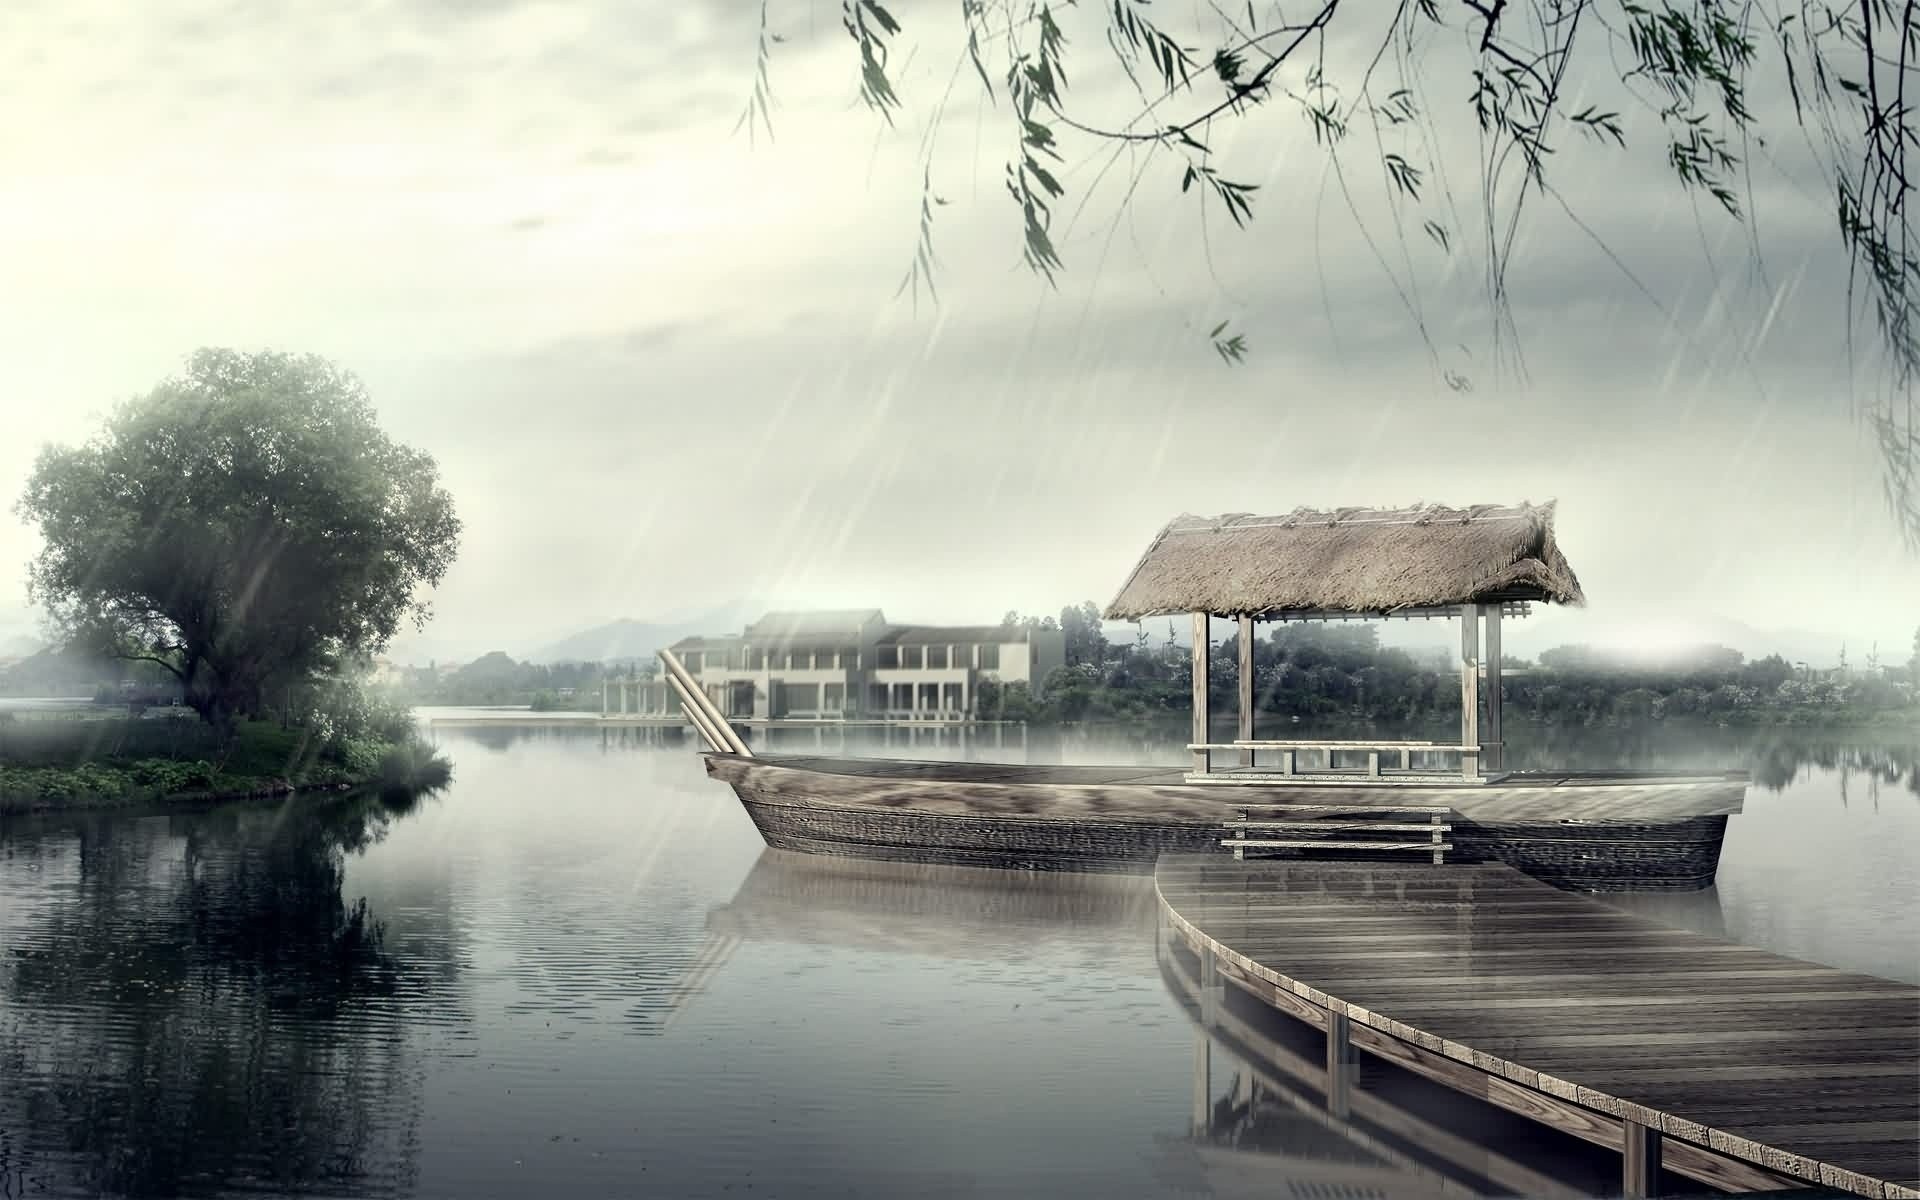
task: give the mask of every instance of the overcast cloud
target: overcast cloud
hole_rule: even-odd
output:
[[[743,4],[405,2],[286,6],[50,0],[0,16],[0,254],[9,278],[0,300],[0,480],[15,495],[41,443],[83,439],[113,402],[148,389],[204,344],[321,352],[363,376],[391,432],[437,456],[467,527],[460,559],[437,596],[436,645],[518,652],[616,616],[663,619],[728,607],[879,605],[897,620],[970,622],[1111,594],[1160,525],[1176,513],[1559,498],[1561,540],[1606,625],[1664,626],[1688,611],[1905,644],[1920,616],[1920,565],[1903,553],[1880,498],[1879,462],[1850,412],[1844,278],[1826,192],[1786,133],[1756,155],[1754,209],[1767,269],[1748,265],[1748,230],[1679,195],[1650,122],[1635,120],[1628,154],[1564,139],[1553,181],[1631,277],[1549,200],[1532,202],[1509,283],[1529,373],[1524,384],[1492,371],[1484,286],[1468,246],[1446,256],[1410,221],[1403,242],[1384,204],[1371,131],[1355,133],[1341,159],[1366,237],[1297,110],[1278,106],[1215,141],[1228,174],[1263,184],[1248,231],[1211,212],[1204,235],[1170,161],[1149,167],[1125,221],[1126,158],[1093,187],[1103,157],[1071,141],[1061,221],[1092,196],[1060,246],[1068,270],[1052,294],[1019,264],[1017,215],[1000,186],[1009,122],[963,74],[929,160],[922,138],[959,59],[957,6],[901,2],[904,112],[892,132],[856,100],[858,61],[833,4],[772,0],[775,143],[730,135],[753,81],[757,7]],[[1451,208],[1431,179],[1432,211],[1457,231],[1474,213],[1472,125],[1457,78],[1435,83]],[[923,169],[938,193],[939,309],[893,299],[913,250]],[[0,624],[23,625],[32,532],[7,519],[0,532]],[[1076,103],[1115,96],[1095,14],[1077,33]],[[1223,367],[1204,335],[1228,317],[1253,345],[1245,366]],[[1417,287],[1424,338],[1394,281]],[[1449,390],[1442,369],[1471,377],[1472,391]]]

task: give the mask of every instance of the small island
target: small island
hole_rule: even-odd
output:
[[[50,615],[55,642],[70,655],[139,665],[153,706],[135,701],[109,717],[72,706],[0,710],[0,812],[270,796],[316,788],[415,791],[445,783],[451,770],[423,739],[409,711],[362,686],[371,662],[405,623],[424,624],[429,592],[453,561],[460,527],[432,457],[392,441],[379,427],[364,388],[355,377],[316,357],[209,349],[192,356],[183,374],[118,407],[91,442],[42,451],[17,509],[37,526],[43,545],[30,570],[29,595]]]

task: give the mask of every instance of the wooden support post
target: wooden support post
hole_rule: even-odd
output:
[[[1243,614],[1238,620],[1238,739],[1249,742],[1254,739],[1255,672],[1254,663],[1254,618]],[[1241,765],[1251,768],[1254,764],[1256,752],[1247,750],[1240,755]]]
[[[1204,744],[1212,741],[1209,731],[1209,614],[1197,611],[1193,616],[1192,641],[1192,741],[1196,744]],[[1209,752],[1203,749],[1194,751],[1194,772],[1204,774],[1210,770]]]
[[[1660,1131],[1628,1119],[1623,1121],[1623,1195],[1630,1200],[1643,1200],[1659,1195],[1659,1183],[1662,1166],[1662,1135]]]
[[[1502,680],[1501,619],[1503,606],[1497,603],[1487,607],[1485,615],[1486,717],[1482,743],[1482,767],[1488,770],[1504,769],[1504,746],[1502,738],[1502,709],[1503,695]]]
[[[1344,1119],[1349,1115],[1355,1070],[1355,1056],[1350,1037],[1350,1019],[1344,1009],[1330,1008],[1327,1014],[1326,1047],[1326,1063],[1327,1077],[1326,1100],[1330,1115]]]
[[[1468,780],[1479,776],[1478,754],[1479,736],[1479,604],[1461,605],[1461,697],[1462,709],[1460,746],[1476,748],[1462,752],[1462,776]]]
[[[1219,1009],[1224,997],[1224,985],[1219,975],[1214,954],[1210,947],[1204,947],[1199,950],[1199,992],[1202,1026],[1211,1025],[1219,1019]]]
[[[1193,1064],[1191,1124],[1194,1135],[1206,1135],[1211,1122],[1212,1098],[1210,1040],[1203,1028],[1194,1032],[1196,1037]]]

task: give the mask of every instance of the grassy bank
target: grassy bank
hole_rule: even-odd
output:
[[[450,777],[450,766],[417,737],[320,739],[304,728],[259,721],[242,723],[228,739],[194,719],[80,715],[7,717],[0,713],[0,812],[77,807],[112,807],[276,795],[311,789],[375,788],[394,791],[414,791],[441,785]]]

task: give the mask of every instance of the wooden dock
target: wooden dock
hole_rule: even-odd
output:
[[[1161,858],[1154,877],[1168,934],[1199,955],[1205,976],[1215,973],[1289,1015],[1325,1030],[1333,1075],[1356,1049],[1621,1154],[1626,1195],[1654,1195],[1663,1170],[1730,1191],[1828,1188],[1887,1200],[1920,1198],[1920,988],[1804,962],[1670,928],[1492,864],[1434,866],[1233,861],[1222,856],[1172,855]]]

